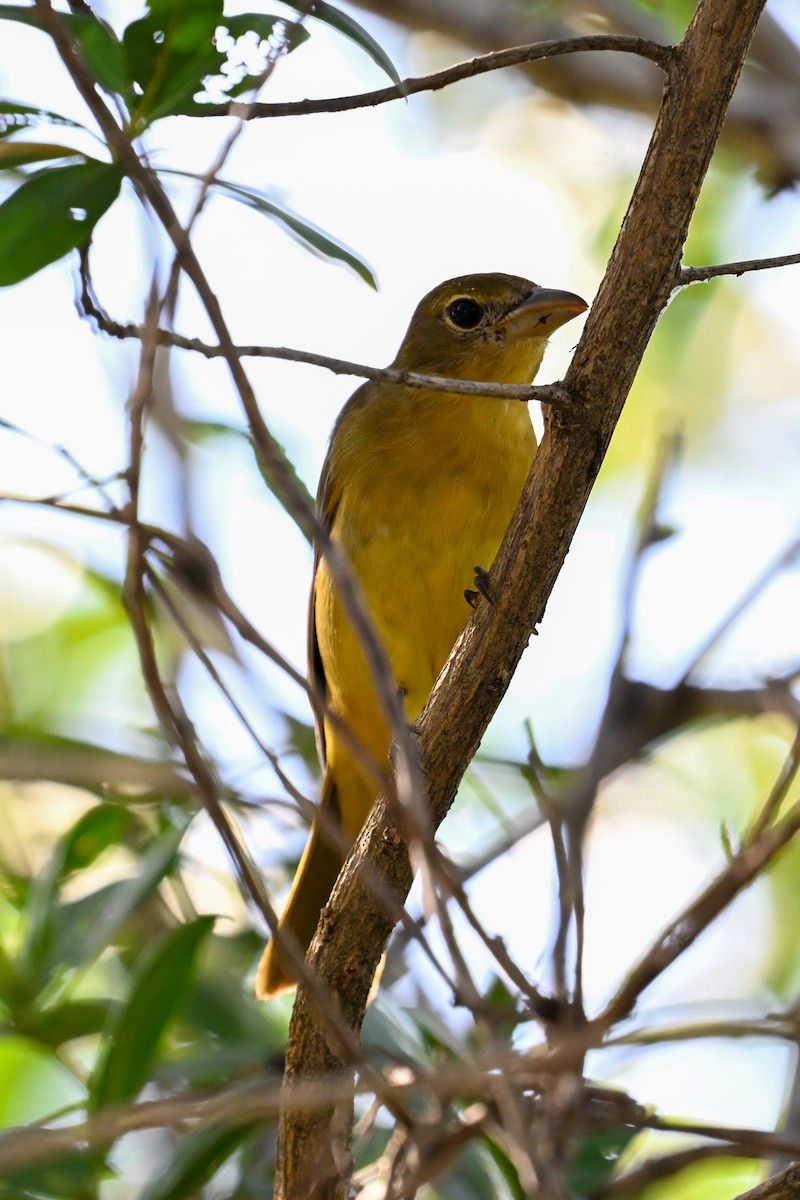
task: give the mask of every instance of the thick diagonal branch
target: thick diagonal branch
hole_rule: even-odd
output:
[[[545,436],[517,512],[493,570],[490,585],[495,604],[481,606],[443,672],[417,725],[434,826],[439,824],[450,807],[463,774],[543,613],[650,337],[674,285],[691,216],[764,0],[700,0],[692,25],[672,58],[660,111],[645,162],[605,276],[564,384],[580,401],[580,418],[561,410],[547,414]],[[363,868],[365,859],[403,899],[412,881],[406,844],[382,798],[377,804],[338,881],[311,948],[312,961],[331,989],[331,1004],[358,1030],[372,978],[393,922],[371,894]],[[344,1197],[350,1118],[343,1108],[320,1107],[317,1111],[287,1112],[280,1123],[278,1197]],[[343,1061],[327,1043],[324,1020],[301,986],[295,1007],[287,1056],[288,1080],[346,1070]]]

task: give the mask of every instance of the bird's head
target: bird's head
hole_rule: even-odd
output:
[[[587,309],[587,304],[574,293],[541,287],[524,278],[500,273],[469,275],[446,281],[425,296],[415,311],[400,349],[392,365],[398,369],[483,382],[527,383],[532,380],[541,362],[546,342],[552,332]]]

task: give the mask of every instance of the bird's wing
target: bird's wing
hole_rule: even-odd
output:
[[[336,518],[344,490],[344,482],[333,466],[333,450],[340,432],[364,407],[369,405],[374,397],[374,385],[368,382],[357,389],[349,399],[339,415],[332,431],[330,444],[321,471],[317,494],[317,514],[329,533],[334,533]],[[321,554],[319,546],[314,544],[313,578],[309,605],[308,626],[308,680],[324,698],[328,695],[324,666],[321,658],[316,627],[316,583]],[[323,722],[315,715],[315,727],[318,753],[322,770],[326,765],[325,736]]]
[[[320,652],[316,624],[316,591],[317,575],[321,554],[319,546],[315,543],[312,582],[309,604],[308,621],[308,677],[311,685],[322,697],[328,697],[324,666]],[[331,453],[329,449],[324,461],[319,483],[317,499],[318,515],[328,531],[332,530],[341,495],[341,488],[335,485],[331,461]],[[315,728],[317,747],[320,764],[324,772],[326,764],[326,753],[324,723],[315,713]]]

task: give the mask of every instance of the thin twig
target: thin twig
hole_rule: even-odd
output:
[[[313,538],[327,561],[345,609],[362,648],[379,703],[386,716],[396,748],[394,781],[401,808],[410,810],[420,800],[421,782],[416,744],[406,722],[403,705],[384,646],[378,636],[361,591],[345,554],[333,539],[320,515],[310,506],[302,488],[287,467],[280,450],[264,420],[252,386],[234,346],[220,303],[168,198],[156,177],[143,166],[126,131],[119,126],[99,95],[92,77],[49,0],[34,0],[37,15],[107,141],[110,151],[118,158],[143,203],[151,207],[181,258],[182,266],[196,290],[218,340],[245,413],[263,467],[286,508],[306,534]]]
[[[227,849],[238,875],[245,900],[256,904],[269,927],[277,926],[277,919],[250,858],[221,806],[219,798],[221,790],[212,768],[203,754],[177,698],[170,699],[161,676],[148,614],[148,600],[145,587],[147,537],[138,521],[139,491],[144,442],[145,413],[151,397],[156,348],[154,339],[144,338],[139,373],[130,404],[129,463],[127,478],[129,490],[127,563],[123,588],[123,599],[135,638],[144,683],[158,719],[169,741],[178,747],[195,782],[203,805]],[[156,329],[158,302],[153,294],[148,305],[148,318]]]
[[[704,267],[681,267],[676,275],[675,286],[680,287],[698,282],[705,282],[718,277],[729,275],[740,276],[746,273],[800,264],[800,252],[788,255],[769,257],[712,265]]]
[[[197,353],[208,359],[226,358],[230,351],[238,357],[267,358],[314,365],[338,374],[394,383],[413,389],[422,389],[469,396],[519,400],[524,402],[535,401],[561,408],[574,407],[580,400],[567,391],[560,382],[544,385],[516,385],[453,379],[391,368],[378,368],[344,359],[293,348],[258,345],[233,345],[229,348],[187,337],[161,327],[156,333],[158,344]],[[81,295],[82,311],[94,321],[102,331],[120,340],[132,339],[141,340],[143,329],[134,323],[119,323],[103,311],[89,289],[84,285]]]
[[[139,374],[130,405],[129,466],[127,474],[129,493],[128,553],[123,595],[138,649],[143,679],[158,719],[168,738],[179,749],[196,784],[200,798],[236,869],[244,898],[255,903],[273,936],[278,928],[278,919],[251,858],[219,799],[221,789],[214,770],[204,755],[177,696],[171,698],[161,676],[147,610],[148,604],[145,586],[147,540],[138,521],[139,488],[144,442],[144,418],[151,394],[156,350],[155,339],[145,337],[142,342],[142,354]],[[398,1121],[413,1124],[402,1103],[387,1095],[382,1076],[361,1060],[358,1040],[343,1018],[331,1008],[327,988],[314,969],[306,964],[304,949],[292,935],[282,931],[283,947],[296,971],[325,1017],[326,1027],[339,1049],[351,1063],[359,1062],[361,1071]],[[158,304],[154,295],[149,302],[145,327],[157,328]]]
[[[723,637],[735,623],[754,603],[778,574],[782,570],[790,565],[800,553],[800,538],[795,538],[774,557],[745,589],[719,623],[707,636],[696,650],[690,663],[685,670],[679,684],[685,684],[704,658],[715,648]]]
[[[758,838],[771,824],[779,812],[800,769],[800,727],[798,727],[791,750],[784,762],[780,773],[766,801],[754,822],[747,836],[746,841],[752,841]]]
[[[671,1178],[692,1165],[718,1158],[755,1158],[753,1148],[724,1143],[716,1145],[701,1144],[660,1156],[649,1158],[639,1166],[629,1170],[591,1193],[587,1200],[619,1200],[623,1197],[641,1195],[648,1186],[660,1180]],[[764,1150],[762,1157],[771,1152]]]
[[[204,108],[204,116],[243,116],[245,107],[250,111],[245,119],[283,117],[349,111],[407,98],[416,93],[439,90],[454,83],[493,71],[523,65],[544,59],[580,52],[605,51],[628,53],[648,59],[663,69],[668,67],[672,48],[639,37],[622,35],[591,35],[587,36],[545,41],[494,51],[425,76],[408,78],[398,85],[353,95],[326,99],[273,103],[260,102],[248,107],[236,101]]]
[[[639,1127],[663,1132],[682,1133],[737,1145],[751,1153],[753,1157],[761,1157],[778,1151],[800,1156],[800,1142],[793,1138],[788,1138],[777,1132],[756,1130],[745,1127],[731,1127],[665,1118],[654,1115],[646,1114],[640,1117],[632,1116],[630,1123]]]
[[[776,825],[761,829],[756,824],[754,836],[748,838],[723,871],[667,926],[632,970],[595,1022],[601,1027],[608,1030],[629,1014],[643,991],[692,945],[732,900],[760,874],[775,857],[800,832],[800,802]],[[799,736],[793,745],[779,779],[780,784],[798,770]],[[772,797],[766,806],[772,809]]]

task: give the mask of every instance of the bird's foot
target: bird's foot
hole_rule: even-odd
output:
[[[493,599],[489,590],[488,584],[489,572],[484,568],[480,566],[474,566],[475,573],[474,584],[478,591],[489,603],[493,603]]]

